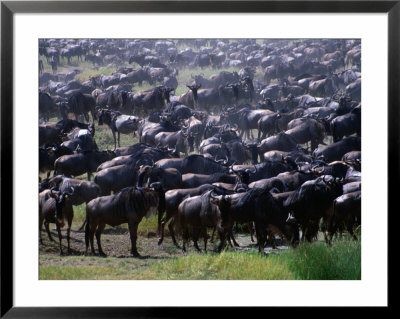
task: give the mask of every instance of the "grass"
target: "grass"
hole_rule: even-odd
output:
[[[259,254],[254,250],[242,252],[228,250],[219,254],[214,253],[200,254],[192,252],[183,257],[178,257],[162,259],[141,259],[108,257],[104,259],[95,257],[68,257],[68,265],[64,265],[66,258],[48,256],[41,259],[40,278],[45,280],[64,279],[72,280],[87,279],[112,279],[175,280],[361,280],[361,242],[347,239],[335,241],[331,248],[320,242],[300,245],[297,249],[291,249],[283,252],[271,254],[266,257]],[[50,265],[45,264],[50,260],[54,262]]]

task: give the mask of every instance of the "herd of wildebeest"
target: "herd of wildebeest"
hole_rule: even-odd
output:
[[[275,235],[294,247],[301,241],[314,241],[321,232],[329,244],[335,235],[347,231],[357,240],[354,230],[361,225],[361,40],[342,39],[264,40],[240,39],[181,39],[177,40],[131,39],[39,39],[39,171],[48,175],[39,181],[39,230],[40,244],[43,221],[50,240],[49,223],[56,223],[62,255],[61,230],[67,221],[67,240],[69,253],[73,206],[86,203],[86,219],[80,228],[85,230],[86,253],[95,254],[94,239],[95,234],[99,255],[105,256],[100,239],[106,225],[115,226],[128,223],[132,255],[137,256],[137,228],[143,217],[158,213],[158,245],[164,241],[164,229],[167,224],[172,241],[184,251],[190,237],[199,252],[198,240],[203,237],[205,250],[209,237],[206,230],[211,229],[219,235],[218,252],[227,244],[238,246],[234,236],[234,225],[243,224],[256,239],[261,253],[267,244],[275,245]],[[66,74],[58,72],[60,64],[70,65],[74,61],[89,61],[94,69],[105,67],[116,69],[111,75],[92,76],[83,84],[76,79],[79,69]],[[107,125],[113,134],[114,147],[112,151],[97,148],[95,130],[100,125]],[[132,146],[120,147],[120,134],[132,135]],[[189,71],[190,81],[180,82],[180,73]],[[187,93],[175,95],[178,85],[186,85]],[[207,78],[201,73],[204,68],[216,71]],[[44,73],[43,60],[51,66],[52,72]],[[176,241],[175,232],[182,235],[182,246]],[[148,83],[150,89],[136,90],[144,83]],[[87,181],[75,178],[87,173]],[[59,122],[48,122],[53,117],[59,117]],[[140,141],[133,144],[133,135]]]

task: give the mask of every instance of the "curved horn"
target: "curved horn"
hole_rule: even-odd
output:
[[[213,189],[210,193],[210,197],[214,199],[218,199],[218,196],[217,198],[218,194],[217,196],[213,196],[214,191]]]
[[[255,171],[251,171],[249,172],[253,174],[257,173],[257,167],[254,165],[253,164],[254,170]]]
[[[71,189],[71,192],[65,191],[64,193],[70,196],[74,194],[75,188],[73,187],[69,188]]]

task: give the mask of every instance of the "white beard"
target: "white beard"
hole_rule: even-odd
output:
[[[148,211],[147,211],[145,216],[146,218],[147,219],[154,215],[156,215],[157,211],[158,206],[157,208],[157,206],[152,206],[154,207],[150,207]]]

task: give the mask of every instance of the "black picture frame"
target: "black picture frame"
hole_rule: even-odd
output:
[[[400,1],[361,1],[150,1],[14,1],[1,1],[1,8],[1,196],[1,283],[1,317],[10,318],[92,318],[163,317],[174,318],[191,316],[193,309],[184,307],[176,308],[105,308],[101,307],[75,308],[49,308],[45,307],[31,308],[13,307],[13,223],[12,219],[13,205],[13,96],[13,14],[18,13],[95,13],[148,12],[211,12],[216,13],[229,12],[306,13],[388,13],[388,113],[388,170],[388,197],[389,211],[398,211],[394,185],[399,183],[399,163],[400,125],[398,127],[400,91]],[[394,224],[388,213],[388,246],[390,251],[390,237]],[[213,316],[224,315],[225,308],[212,309]],[[297,315],[301,315],[305,308],[290,308]],[[242,308],[234,313],[247,315],[249,310]],[[196,315],[202,314],[205,309],[199,312],[196,309]],[[388,266],[390,263],[390,257],[388,252]],[[389,298],[388,303],[390,309],[391,302]]]

